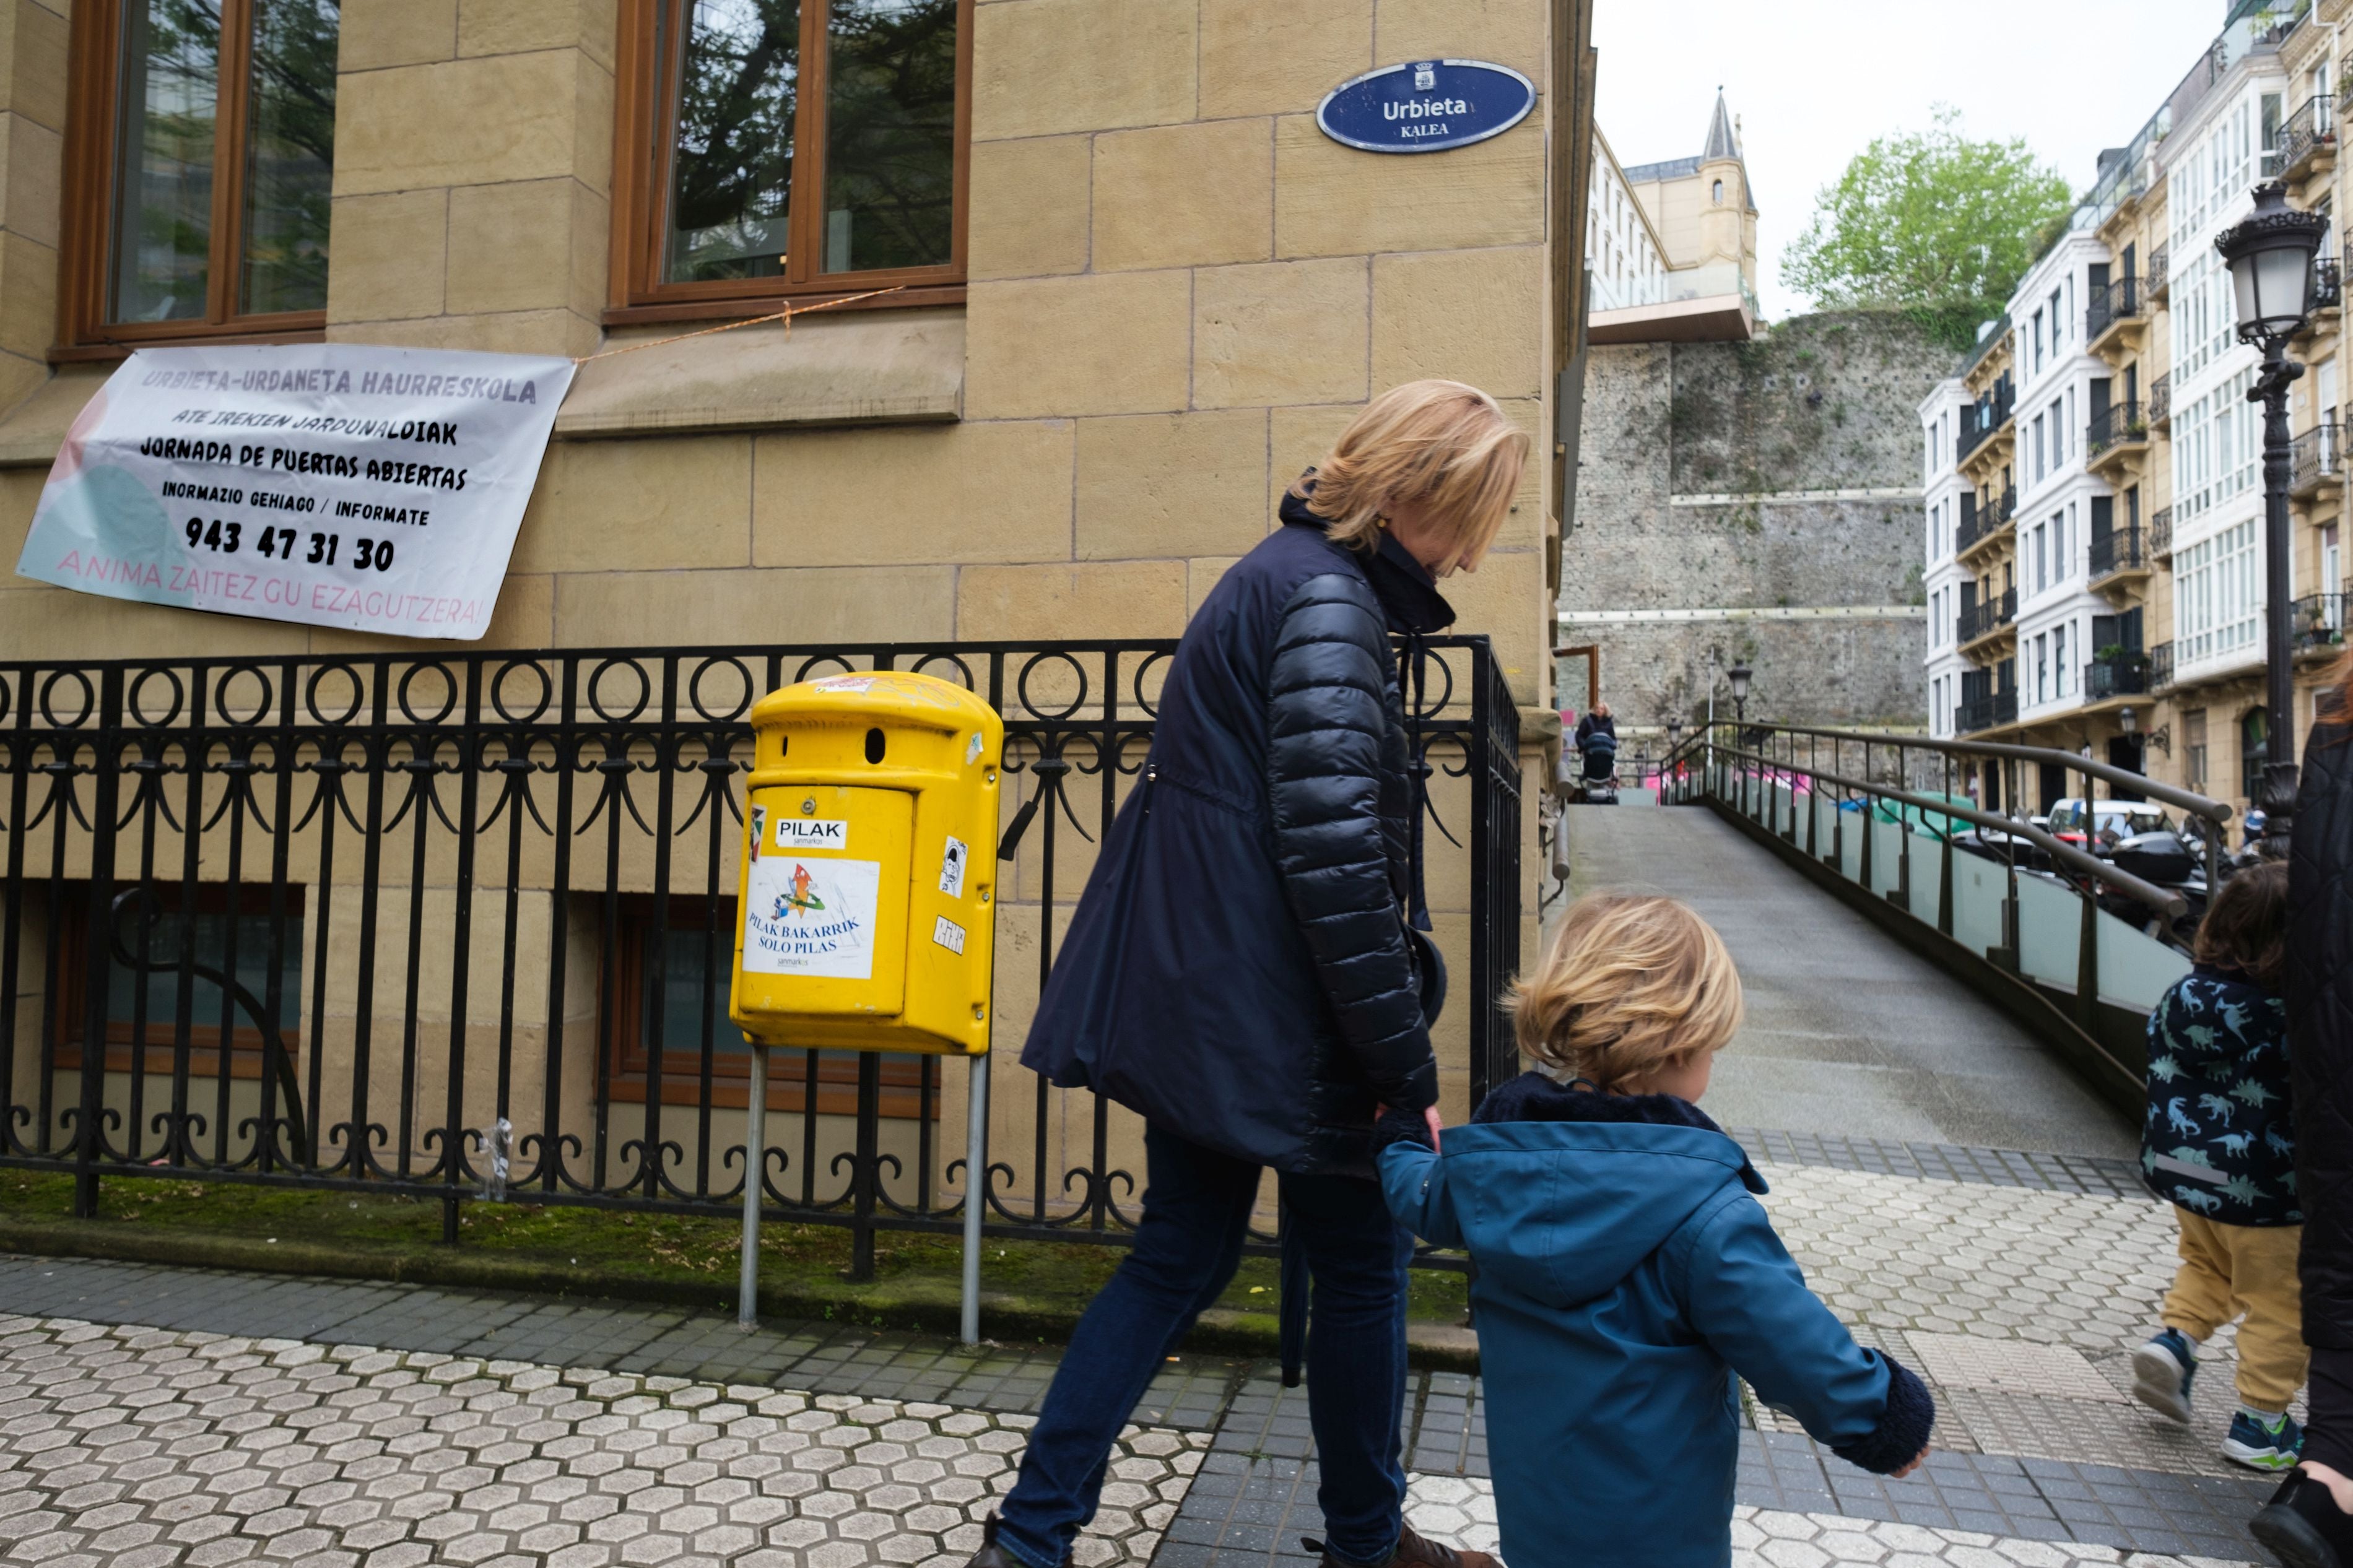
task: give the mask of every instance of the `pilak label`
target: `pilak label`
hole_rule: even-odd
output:
[[[1325,96],[1317,110],[1317,124],[1330,138],[1358,150],[1387,153],[1433,153],[1468,145],[1500,135],[1525,118],[1535,105],[1535,89],[1529,78],[1508,67],[1474,60],[1446,58],[1407,62],[1383,68],[1344,82]]]
[[[847,821],[780,816],[776,824],[776,847],[781,850],[847,850]]]

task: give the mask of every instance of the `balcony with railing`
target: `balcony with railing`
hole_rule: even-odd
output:
[[[2290,446],[2290,495],[2300,500],[2340,490],[2346,464],[2342,426],[2326,422],[2293,437]]]
[[[2015,622],[2017,593],[2014,587],[1978,604],[1963,606],[1957,622],[1957,643],[1963,647],[2003,631]]]
[[[2086,342],[2096,353],[2103,336],[2116,325],[2142,321],[2146,311],[2146,299],[2141,279],[2127,275],[2089,290],[2085,320]]]
[[[2136,401],[2112,404],[2094,410],[2085,432],[2084,447],[2087,466],[2094,471],[2117,461],[2126,455],[2145,450],[2148,437],[2148,424],[2141,404]]]
[[[2153,561],[2169,559],[2173,552],[2172,509],[2168,507],[2159,510],[2151,515],[2147,529],[2149,555]]]
[[[2090,582],[2095,586],[2109,579],[2134,574],[2146,574],[2151,563],[2143,530],[2134,525],[2093,536],[2088,552]]]
[[[2150,689],[2148,655],[2138,650],[2116,652],[2091,661],[2084,666],[2083,690],[2085,702],[2095,702],[2116,697],[2147,694]]]
[[[2321,169],[2332,163],[2336,145],[2335,116],[2336,103],[2333,96],[2323,94],[2309,99],[2282,123],[2278,134],[2278,154],[2281,175],[2291,179]]]
[[[2291,637],[2295,655],[2331,655],[2342,651],[2346,639],[2348,594],[2340,592],[2308,595],[2294,600],[2291,605]]]
[[[1965,498],[1964,513],[1956,535],[1956,555],[1964,555],[2000,535],[2015,515],[2016,489],[2010,487],[1980,505],[1974,496]]]
[[[2148,384],[2146,399],[2147,417],[2152,429],[2169,428],[2172,416],[2171,402],[2170,370],[2159,374]]]
[[[2341,310],[2343,299],[2341,259],[2331,255],[2316,258],[2312,281],[2311,312],[2315,315]]]
[[[2018,709],[2016,689],[2010,688],[1964,700],[1955,710],[1955,728],[1957,732],[1969,733],[2016,721]]]
[[[2144,296],[2150,304],[2165,303],[2169,290],[2169,245],[2160,244],[2149,252],[2144,263]]]
[[[2159,692],[2172,685],[2174,669],[2173,643],[2168,642],[2155,646],[2147,651],[2147,689],[2152,693]]]

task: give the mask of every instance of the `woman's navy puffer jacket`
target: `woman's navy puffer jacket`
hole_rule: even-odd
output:
[[[1370,1132],[1377,1104],[1417,1110],[1435,1102],[1437,1081],[1407,911],[1420,908],[1412,843],[1418,796],[1389,633],[1428,635],[1452,620],[1427,572],[1389,538],[1370,556],[1335,543],[1298,497],[1285,497],[1282,526],[1227,573],[1193,617],[1170,666],[1145,777],[1117,814],[1045,988],[1021,1059],[1058,1086],[1090,1088],[1197,1142],[1286,1171],[1372,1174]]]
[[[2289,958],[2286,994],[2299,1199],[2305,1220],[2300,1259],[2304,1338],[2310,1346],[2341,1352],[2353,1350],[2353,728],[2332,722],[2316,728],[2307,744],[2290,843]]]

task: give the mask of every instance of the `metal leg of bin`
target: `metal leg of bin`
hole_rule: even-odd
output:
[[[765,1115],[767,1094],[768,1046],[755,1042],[751,1045],[747,1093],[744,1188],[739,1283],[739,1327],[747,1332],[757,1327],[758,1247],[765,1168]]]
[[[960,1333],[964,1344],[979,1343],[979,1289],[983,1221],[987,1190],[986,1139],[989,1082],[989,1056],[983,1054],[970,1058]]]

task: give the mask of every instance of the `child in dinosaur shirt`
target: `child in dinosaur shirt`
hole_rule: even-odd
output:
[[[2194,969],[2163,996],[2147,1021],[2147,1100],[2140,1163],[2151,1191],[2175,1205],[2181,1264],[2161,1310],[2162,1331],[2135,1352],[2135,1397],[2173,1420],[2189,1422],[2198,1346],[2220,1327],[2244,1314],[2238,1336],[2237,1408],[2221,1451],[2226,1458],[2259,1471],[2285,1471],[2298,1462],[2303,1435],[2287,1408],[2307,1374],[2308,1352],[2303,1340],[2297,1258],[2303,1221],[2295,1186],[2285,1010],[2281,997],[2285,957],[2287,875],[2284,863],[2265,862],[2242,871],[2221,886],[2198,931]]]

